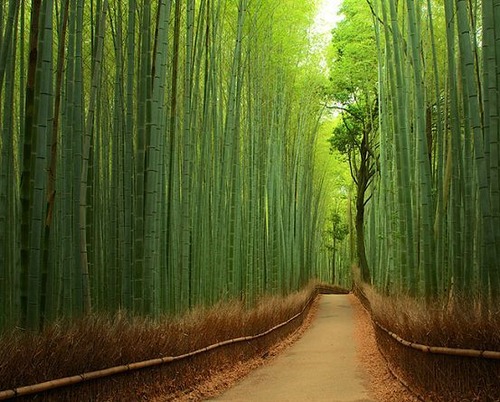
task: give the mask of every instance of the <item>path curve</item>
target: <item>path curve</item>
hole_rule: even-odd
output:
[[[354,327],[353,313],[351,303],[348,295],[322,295],[317,314],[311,326],[296,343],[268,364],[253,371],[240,382],[220,396],[209,400],[214,401],[232,401],[287,402],[291,401],[368,402],[374,402],[368,391],[368,379],[358,361],[353,337]]]

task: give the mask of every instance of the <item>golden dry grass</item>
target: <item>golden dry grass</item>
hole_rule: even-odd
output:
[[[4,335],[0,340],[0,390],[4,390],[111,367],[166,356],[176,356],[226,340],[261,333],[299,313],[309,298],[316,293],[312,284],[306,289],[284,298],[274,297],[263,297],[253,309],[248,310],[239,302],[223,303],[211,308],[198,308],[181,318],[165,317],[156,321],[119,314],[113,315],[93,315],[72,323],[56,322],[38,335],[17,331]],[[48,400],[148,400],[162,395],[163,400],[169,400],[168,396],[186,392],[218,371],[237,366],[240,362],[266,354],[269,349],[301,324],[303,315],[285,327],[255,341],[226,346],[207,353],[174,363],[100,381],[82,384],[67,390],[60,390],[47,393],[42,397]]]
[[[453,303],[437,301],[431,304],[408,297],[402,296],[388,298],[380,296],[368,288],[367,295],[370,300],[373,316],[384,326],[407,340],[433,346],[443,346],[451,348],[466,348],[482,350],[500,350],[500,308],[490,311],[486,319],[482,316],[478,302],[463,299],[454,301]]]
[[[408,297],[384,297],[366,286],[362,289],[369,302],[373,318],[384,327],[408,341],[425,345],[468,349],[500,351],[500,310],[490,310],[487,319],[481,312],[476,301],[458,300],[430,304]],[[401,345],[376,326],[377,342],[382,353],[405,381],[413,386],[419,394],[425,395],[425,400],[449,402],[456,401],[500,401],[500,361],[425,353]]]
[[[389,402],[418,402],[418,399],[402,384],[393,375],[388,367],[386,362],[378,350],[374,327],[371,320],[368,312],[354,295],[350,295],[355,319],[354,336],[356,343],[358,357],[362,367],[368,375],[369,381],[369,387],[373,395],[378,401]]]

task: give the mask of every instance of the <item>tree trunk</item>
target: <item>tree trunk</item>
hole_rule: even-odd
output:
[[[358,196],[356,202],[356,216],[355,220],[356,236],[356,241],[358,262],[361,273],[361,277],[362,281],[367,283],[371,283],[371,276],[366,255],[365,244],[364,225],[364,221],[365,207],[364,202],[365,192],[366,188],[358,188]]]
[[[372,173],[369,165],[370,161],[370,157],[368,141],[368,132],[365,131],[360,147],[360,154],[361,158],[360,165],[357,175],[357,190],[355,228],[356,228],[356,241],[358,262],[361,273],[362,282],[371,283],[371,276],[366,256],[364,228],[365,203],[366,191],[369,185]]]

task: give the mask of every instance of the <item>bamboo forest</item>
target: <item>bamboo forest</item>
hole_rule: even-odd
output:
[[[36,1],[29,4],[15,0],[2,7],[2,144],[1,315],[2,326],[18,322],[32,328],[61,315],[77,315],[88,311],[125,309],[140,314],[156,315],[166,311],[181,312],[198,303],[212,303],[222,298],[253,298],[262,292],[285,293],[303,286],[319,267],[322,215],[326,203],[320,196],[320,179],[313,166],[314,140],[321,111],[315,90],[311,88],[307,71],[297,66],[307,50],[303,35],[314,7],[305,4],[292,13],[265,3],[213,1],[161,2],[81,1]],[[293,33],[283,32],[287,26],[273,27],[271,15],[296,27]]]
[[[454,344],[453,336],[436,339],[437,346],[500,351],[500,271],[500,0],[3,0],[0,6],[0,355],[26,336],[38,337],[57,328],[70,328],[88,317],[109,317],[112,328],[117,317],[140,318],[154,324],[183,318],[195,311],[238,303],[246,315],[273,297],[283,300],[324,286],[354,292],[380,323],[404,337],[402,300],[453,321],[463,312],[475,328],[488,326],[486,339]],[[53,379],[33,376],[14,383],[0,382],[0,390]],[[395,310],[391,317],[377,318],[377,300]],[[109,363],[56,374],[60,377],[113,366]],[[434,345],[428,331],[424,338],[413,337],[410,342]],[[324,26],[328,9],[336,21]],[[381,350],[388,341],[377,335]],[[388,358],[397,361],[399,351]]]

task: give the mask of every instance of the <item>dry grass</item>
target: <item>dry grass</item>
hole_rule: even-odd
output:
[[[178,402],[196,401],[205,400],[209,398],[217,397],[236,384],[252,371],[266,364],[268,364],[299,339],[311,324],[316,314],[319,307],[319,300],[317,297],[310,308],[308,313],[304,316],[304,320],[301,326],[281,341],[273,345],[269,350],[264,353],[251,358],[245,361],[240,361],[235,364],[226,366],[225,368],[213,372],[211,376],[204,381],[199,383],[193,388],[179,392],[174,395],[164,395],[156,399],[155,402],[162,402],[174,399]]]
[[[246,310],[241,303],[220,304],[210,309],[200,308],[179,319],[165,318],[155,321],[118,314],[114,316],[93,315],[70,324],[61,322],[50,326],[38,335],[24,333],[17,331],[0,338],[0,390],[9,389],[110,367],[166,356],[175,356],[226,340],[260,333],[286,320],[301,311],[306,302],[315,291],[314,285],[285,298],[271,297],[263,298],[254,309]],[[170,364],[108,379],[82,384],[67,390],[52,391],[42,396],[48,400],[149,400],[154,397],[172,395],[188,390],[205,381],[215,372],[235,366],[240,362],[265,354],[269,349],[301,324],[303,315],[285,327],[255,341],[226,346],[208,353]]]
[[[418,402],[418,399],[407,390],[393,375],[387,366],[386,362],[381,355],[377,347],[375,332],[373,325],[368,312],[363,307],[360,302],[355,296],[351,295],[351,302],[355,319],[354,336],[357,350],[357,354],[363,369],[368,374],[370,390],[377,401],[390,402]]]
[[[500,351],[500,310],[490,311],[487,320],[483,317],[476,302],[465,300],[455,301],[452,305],[438,302],[430,306],[420,301],[407,297],[389,298],[381,296],[369,288],[363,288],[369,301],[373,318],[386,328],[408,341],[431,346]],[[419,393],[426,396],[426,400],[439,401],[500,401],[500,361],[423,353],[406,347],[396,342],[382,330],[376,329],[377,340],[381,350],[386,357],[397,369],[404,380],[414,386]]]
[[[409,297],[385,298],[368,289],[368,295],[374,317],[384,326],[408,340],[434,346],[443,346],[453,348],[466,348],[482,350],[500,350],[500,308],[491,312],[486,320],[482,315],[477,302],[466,300],[456,300],[453,304],[445,303],[438,301],[430,306],[421,301]]]

